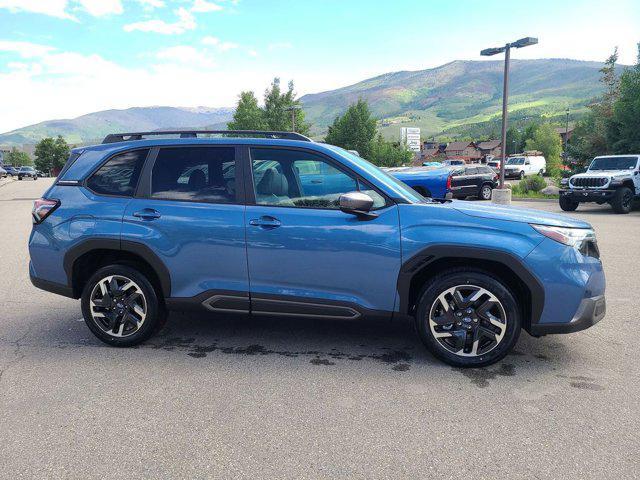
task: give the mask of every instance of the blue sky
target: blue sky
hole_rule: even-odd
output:
[[[637,0],[581,1],[538,0],[534,2],[450,0],[395,0],[391,1],[331,0],[0,0],[0,89],[2,96],[0,132],[52,118],[69,118],[101,109],[156,105],[219,107],[234,105],[240,90],[251,89],[260,95],[273,76],[294,80],[300,95],[336,88],[382,73],[434,67],[456,59],[480,59],[478,50],[526,36],[539,36],[540,44],[513,53],[516,58],[540,58],[559,57],[601,61],[618,45],[622,63],[635,63],[636,44],[640,39],[640,4]]]

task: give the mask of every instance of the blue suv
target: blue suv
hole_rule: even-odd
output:
[[[132,346],[147,339],[161,328],[170,310],[216,313],[326,318],[354,321],[375,318],[413,321],[424,344],[437,357],[454,366],[484,366],[503,358],[515,344],[522,328],[534,336],[573,332],[589,327],[605,316],[605,281],[594,232],[589,224],[569,217],[530,210],[426,198],[362,158],[337,147],[314,142],[293,132],[161,132],[109,135],[101,145],[75,149],[54,185],[34,204],[30,242],[30,276],[35,287],[80,300],[86,324],[99,339],[114,346]]]

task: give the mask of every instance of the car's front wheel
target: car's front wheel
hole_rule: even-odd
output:
[[[630,188],[626,187],[620,187],[615,192],[611,202],[611,206],[616,213],[626,214],[630,212],[632,208],[633,202],[634,197],[633,192]]]
[[[486,184],[482,186],[480,190],[479,197],[482,200],[490,200],[491,198],[492,193],[492,189],[490,185]]]
[[[573,201],[570,197],[566,196],[560,196],[559,200],[559,204],[560,206],[563,211],[574,211],[578,208],[579,204],[578,202]]]
[[[123,347],[136,345],[146,340],[162,327],[166,314],[164,306],[150,281],[142,274],[132,267],[125,265],[111,265],[102,268],[95,273],[86,284],[82,294],[82,310],[85,321],[90,330],[102,341],[113,346]]]
[[[522,178],[523,180],[525,176],[525,172],[524,171],[520,171],[518,178],[522,180]]]
[[[498,361],[505,357],[515,344],[519,336],[521,327],[520,311],[515,297],[507,287],[488,273],[478,270],[463,270],[447,271],[432,279],[423,289],[419,299],[416,316],[417,328],[423,342],[430,352],[448,364],[458,367],[482,367]]]

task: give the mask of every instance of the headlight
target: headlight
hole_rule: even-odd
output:
[[[553,240],[568,246],[574,247],[584,255],[599,258],[599,251],[597,246],[597,242],[594,230],[590,228],[571,228],[531,224],[534,229],[543,235]]]

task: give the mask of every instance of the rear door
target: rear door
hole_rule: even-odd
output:
[[[155,148],[145,167],[137,196],[127,205],[122,230],[122,242],[138,242],[151,249],[168,269],[171,277],[171,298],[191,299],[197,303],[203,303],[211,310],[248,310],[248,278],[246,258],[244,225],[243,182],[236,182],[236,175],[241,175],[242,167],[238,159],[237,148],[233,146],[198,146],[192,145]]]

